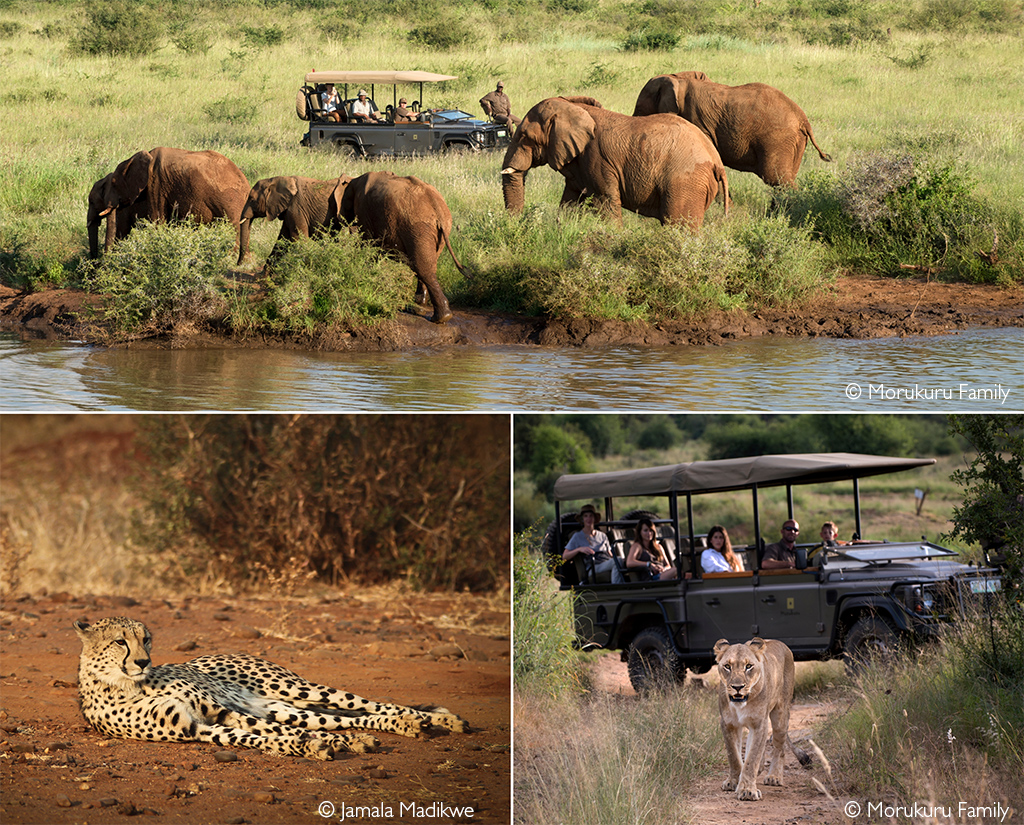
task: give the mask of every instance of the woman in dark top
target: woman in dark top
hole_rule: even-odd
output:
[[[656,532],[652,521],[646,517],[639,520],[635,529],[635,538],[629,549],[626,562],[627,571],[637,575],[640,581],[655,579],[664,581],[677,578],[678,572],[669,562],[667,555],[656,539]]]

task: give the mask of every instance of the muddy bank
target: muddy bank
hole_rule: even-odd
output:
[[[411,314],[370,327],[328,331],[315,337],[255,335],[239,337],[216,327],[185,326],[112,344],[124,348],[282,348],[363,352],[386,352],[425,347],[528,345],[559,347],[657,346],[722,343],[726,341],[770,336],[860,339],[953,333],[971,327],[1024,327],[1024,288],[927,282],[921,279],[899,280],[866,276],[850,276],[839,279],[832,291],[801,306],[749,312],[719,312],[688,321],[648,324],[579,319],[563,320],[502,315],[473,310],[457,310],[450,324],[440,327]],[[12,330],[27,337],[109,343],[90,319],[102,299],[75,291],[61,289],[29,294],[0,286],[0,329]]]

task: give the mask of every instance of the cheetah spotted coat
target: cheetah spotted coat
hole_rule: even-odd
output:
[[[369,752],[375,750],[380,741],[366,733],[343,734],[334,732],[343,729],[378,730],[414,737],[436,726],[463,733],[470,729],[465,721],[443,708],[424,710],[373,701],[306,680],[281,666],[246,654],[208,655],[181,664],[151,665],[151,633],[144,624],[125,617],[104,618],[91,625],[77,621],[73,625],[83,645],[79,668],[80,705],[87,720],[99,731],[112,737],[160,741],[199,741],[326,760],[341,751]]]

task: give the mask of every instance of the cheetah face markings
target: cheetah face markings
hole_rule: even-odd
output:
[[[80,700],[84,716],[97,730],[114,737],[164,741],[203,741],[318,759],[331,759],[338,751],[371,752],[380,744],[370,733],[344,734],[333,731],[348,729],[376,730],[415,737],[440,727],[455,732],[468,732],[469,724],[444,708],[423,709],[370,701],[354,694],[310,682],[276,664],[244,654],[204,656],[183,664],[152,665],[150,655],[152,637],[145,625],[125,617],[104,618],[91,625],[76,621],[73,626],[83,644],[79,669]]]

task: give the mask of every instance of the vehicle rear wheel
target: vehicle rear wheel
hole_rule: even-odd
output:
[[[671,642],[667,630],[662,627],[649,627],[637,634],[630,646],[628,658],[628,672],[631,684],[638,694],[646,694],[653,690],[666,689],[683,678],[685,672]]]
[[[847,671],[852,675],[856,675],[872,663],[884,664],[892,661],[898,652],[899,642],[899,635],[888,621],[878,616],[866,616],[857,621],[846,635],[843,654]]]

